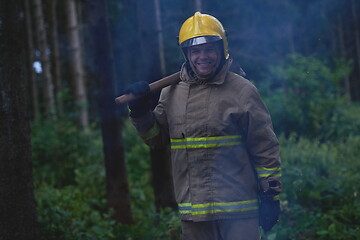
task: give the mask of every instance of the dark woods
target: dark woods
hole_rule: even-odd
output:
[[[304,0],[300,1],[280,0],[167,1],[163,0],[65,0],[24,0],[20,1],[0,1],[0,196],[0,239],[178,239],[181,233],[172,188],[168,149],[149,150],[134,133],[127,120],[127,107],[115,105],[114,100],[132,82],[143,80],[151,82],[178,71],[184,60],[178,48],[176,38],[182,22],[197,10],[214,15],[223,23],[228,35],[230,55],[234,58],[236,70],[244,69],[248,79],[254,82],[261,92],[272,114],[275,130],[280,137],[282,148],[284,193],[281,197],[283,218],[270,235],[270,239],[356,239],[360,237],[358,225],[353,224],[360,221],[358,174],[359,165],[357,161],[360,131],[360,3],[355,0]],[[158,93],[153,96],[153,104],[157,101]]]

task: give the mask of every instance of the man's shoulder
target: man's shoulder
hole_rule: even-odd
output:
[[[226,82],[233,87],[239,87],[243,88],[248,87],[254,87],[254,84],[249,80],[242,76],[238,74],[233,72],[229,72],[227,76],[227,80]]]
[[[172,97],[177,92],[183,92],[180,90],[186,88],[187,84],[183,84],[185,83],[181,81],[165,87],[161,90],[160,98],[164,99],[168,99]]]

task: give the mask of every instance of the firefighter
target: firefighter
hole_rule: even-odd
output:
[[[178,206],[184,240],[253,240],[260,238],[259,225],[265,232],[270,230],[278,220],[280,212],[278,195],[281,191],[280,172],[279,144],[273,129],[270,115],[255,86],[242,76],[229,71],[232,61],[228,51],[227,38],[222,24],[213,16],[197,12],[185,21],[180,29],[178,42],[185,59],[180,72],[181,82],[162,89],[159,101],[155,109],[151,110],[147,99],[149,88],[148,82],[137,82],[124,91],[141,97],[129,103],[131,121],[144,141],[151,147],[167,144],[171,150],[172,168],[175,196]]]

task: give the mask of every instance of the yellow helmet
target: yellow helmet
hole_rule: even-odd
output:
[[[206,14],[201,14],[200,12],[196,12],[193,16],[187,19],[183,24],[180,29],[178,42],[181,48],[202,44],[210,42],[218,41],[222,40],[223,44],[223,50],[225,59],[229,58],[228,48],[228,44],[225,31],[220,21],[214,17],[210,15]]]

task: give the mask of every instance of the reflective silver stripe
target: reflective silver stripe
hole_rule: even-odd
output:
[[[145,140],[149,140],[153,138],[159,134],[159,129],[157,124],[155,123],[152,128],[150,128],[147,132],[140,136]]]
[[[256,170],[259,178],[260,178],[272,176],[281,176],[281,168],[277,167],[279,168],[271,168],[260,167],[256,168]]]
[[[216,203],[196,204],[192,205],[191,203],[182,203],[178,204],[180,214],[202,215],[207,214],[225,213],[234,212],[242,212],[247,211],[254,210],[258,209],[258,201],[256,200],[249,200],[245,201],[232,202],[222,203]]]
[[[229,136],[209,137],[189,138],[175,139],[171,139],[171,149],[176,149],[195,148],[209,148],[218,147],[229,146],[240,145],[241,143],[241,136],[239,135],[235,135],[233,136]]]

